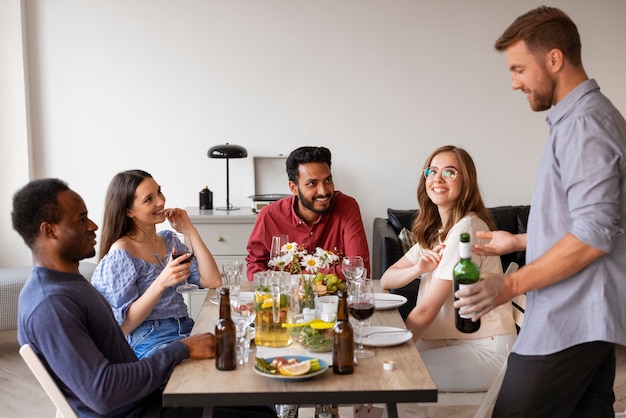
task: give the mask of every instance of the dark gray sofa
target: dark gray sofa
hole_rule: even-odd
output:
[[[389,208],[387,212],[388,218],[375,218],[373,226],[372,271],[371,277],[378,280],[389,267],[402,257],[403,253],[398,235],[403,228],[411,229],[411,223],[418,210],[398,210]],[[522,206],[503,206],[488,208],[498,229],[508,231],[512,233],[525,233],[530,206],[520,205]],[[400,294],[408,298],[408,302],[398,309],[404,319],[416,304],[419,280],[417,279],[405,287],[392,290],[392,293]],[[507,268],[510,262],[514,261],[521,267],[525,262],[525,251],[505,255],[501,257],[503,270]]]

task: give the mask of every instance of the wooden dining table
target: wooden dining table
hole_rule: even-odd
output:
[[[352,375],[335,375],[331,367],[324,373],[306,380],[296,381],[285,381],[273,379],[258,374],[253,370],[255,363],[253,354],[247,364],[237,366],[235,371],[217,371],[214,359],[199,360],[189,359],[176,366],[163,392],[163,407],[204,407],[204,417],[211,417],[213,406],[296,404],[307,406],[322,404],[348,405],[377,403],[386,404],[388,418],[397,418],[397,403],[437,402],[437,389],[414,343],[410,340],[401,344],[387,347],[375,347],[375,357],[359,360]],[[213,332],[220,308],[207,297],[198,316],[192,333]],[[404,323],[397,309],[375,310],[370,325],[404,328]],[[305,350],[295,343],[285,349],[285,354]],[[392,370],[385,370],[384,362],[393,362],[396,367]],[[246,283],[241,290],[252,290],[252,284]],[[314,358],[319,353],[308,353]],[[259,352],[267,347],[258,347]]]

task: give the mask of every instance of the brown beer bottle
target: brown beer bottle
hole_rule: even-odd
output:
[[[354,336],[353,329],[350,323],[348,311],[347,296],[346,292],[339,290],[337,294],[339,302],[338,305],[337,320],[333,329],[333,372],[336,374],[352,374],[354,369]]]
[[[215,326],[216,348],[215,362],[218,370],[234,370],[236,367],[236,326],[234,322],[231,318],[230,300],[229,293],[229,288],[223,287],[219,289],[220,295],[220,311],[219,318]]]

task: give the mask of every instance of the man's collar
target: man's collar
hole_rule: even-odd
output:
[[[294,195],[293,203],[292,208],[294,219],[295,219],[297,223],[303,223],[310,226],[318,223],[323,219],[324,215],[327,215],[325,213],[319,214],[318,218],[312,223],[310,225],[306,220],[302,219],[298,213],[299,201],[298,196]],[[331,203],[331,208],[332,206],[332,201]]]
[[[552,126],[556,124],[559,120],[565,116],[565,115],[578,100],[585,95],[593,90],[599,90],[599,86],[595,80],[596,79],[588,79],[581,83],[572,90],[562,99],[554,107],[546,118],[547,123]]]

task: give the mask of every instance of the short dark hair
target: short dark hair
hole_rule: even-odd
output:
[[[529,51],[534,55],[544,54],[554,48],[561,50],[565,58],[573,65],[579,68],[582,64],[581,53],[581,41],[576,25],[567,14],[557,8],[544,6],[540,6],[518,17],[495,42],[495,49],[500,52],[505,51],[509,46],[518,41],[524,41]]]
[[[62,210],[58,202],[58,194],[63,191],[69,190],[67,183],[61,180],[54,178],[47,178],[32,181],[16,192],[13,197],[12,224],[13,227],[23,239],[27,246],[31,249],[39,234],[40,226],[43,222],[53,223],[58,223],[61,219],[63,215]]]
[[[289,181],[297,183],[299,175],[298,170],[298,166],[301,164],[314,162],[319,163],[326,163],[330,170],[331,164],[331,154],[330,150],[324,147],[303,146],[291,152],[286,161],[286,170]]]

